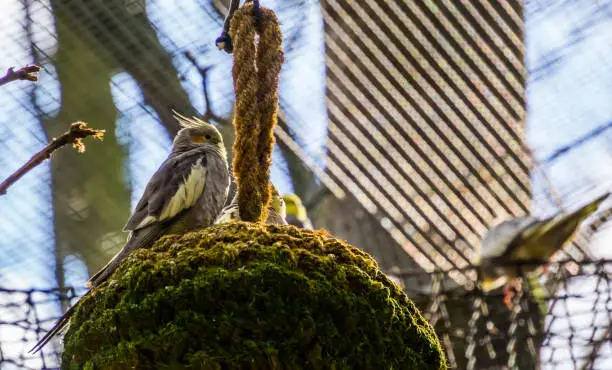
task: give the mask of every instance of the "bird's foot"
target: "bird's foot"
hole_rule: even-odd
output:
[[[504,292],[504,296],[503,301],[508,309],[512,310],[513,306],[513,299],[518,293],[522,291],[522,287],[520,282],[515,279],[511,279],[505,286],[503,290]]]

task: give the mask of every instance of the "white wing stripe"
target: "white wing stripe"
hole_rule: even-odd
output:
[[[195,204],[202,194],[204,190],[206,179],[206,168],[202,164],[202,160],[200,159],[193,165],[189,174],[182,182],[174,195],[170,199],[167,204],[163,207],[159,217],[155,217],[150,215],[144,218],[140,224],[134,229],[139,229],[152,223],[172,218],[182,211],[191,207]]]
[[[153,216],[148,215],[133,229],[135,230],[139,229],[157,221],[157,218]]]
[[[233,205],[225,208],[215,221],[214,224],[219,224],[226,223],[238,220],[240,219],[238,212],[238,207],[237,205]]]

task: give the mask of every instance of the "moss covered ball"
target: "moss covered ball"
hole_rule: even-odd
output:
[[[134,252],[107,281],[80,302],[66,335],[62,365],[64,369],[441,369],[446,368],[443,352],[434,331],[403,292],[382,273],[369,255],[320,231],[301,230],[291,226],[272,226],[241,223],[230,223],[183,235],[166,236],[158,241],[153,248]]]

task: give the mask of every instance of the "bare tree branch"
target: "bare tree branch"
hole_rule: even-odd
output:
[[[15,72],[14,67],[9,68],[7,72],[4,76],[0,78],[0,86],[4,85],[13,81],[20,80],[27,80],[36,82],[40,79],[37,74],[42,68],[37,65],[32,65],[30,66],[26,66],[16,71]]]
[[[221,123],[227,120],[218,116],[213,113],[208,93],[207,82],[207,73],[211,67],[201,67],[198,63],[193,55],[187,50],[184,54],[189,61],[198,71],[201,77],[203,88],[203,93],[205,102],[206,110],[202,118],[203,120],[208,121],[211,119],[217,122]]]
[[[37,153],[25,164],[12,174],[0,184],[0,195],[6,194],[7,189],[27,173],[45,160],[50,158],[51,154],[63,146],[70,144],[80,153],[85,152],[85,147],[82,141],[83,138],[91,136],[102,141],[105,131],[101,130],[87,128],[87,124],[83,122],[76,122],[71,125],[70,130],[61,135],[59,138],[54,139],[42,150]]]

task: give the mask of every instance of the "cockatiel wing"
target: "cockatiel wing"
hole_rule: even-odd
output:
[[[486,232],[482,239],[479,253],[477,254],[479,258],[477,262],[494,259],[512,253],[513,248],[520,244],[519,242],[526,230],[532,229],[536,225],[541,222],[537,219],[533,217],[528,216],[511,219],[493,227]]]
[[[124,228],[125,232],[140,229],[153,223],[169,220],[195,204],[204,191],[206,179],[206,156],[203,150],[194,150],[169,158],[164,162],[152,177],[134,211]]]
[[[493,227],[486,232],[481,240],[480,249],[475,255],[474,263],[481,266],[483,275],[481,283],[484,290],[489,291],[500,287],[507,282],[509,270],[502,264],[514,250],[520,248],[525,231],[529,230],[540,223],[541,221],[533,217],[526,216],[512,219],[501,223]]]
[[[597,210],[601,203],[607,198],[609,194],[605,194],[580,208],[572,212],[560,214],[542,221],[530,227],[523,232],[521,236],[520,244],[526,248],[516,248],[510,255],[510,260],[540,260],[544,262],[548,261],[552,255],[570,241],[582,222]]]
[[[231,203],[231,204],[225,207],[221,212],[215,221],[214,224],[221,224],[240,220],[239,209],[237,204],[233,203]]]

